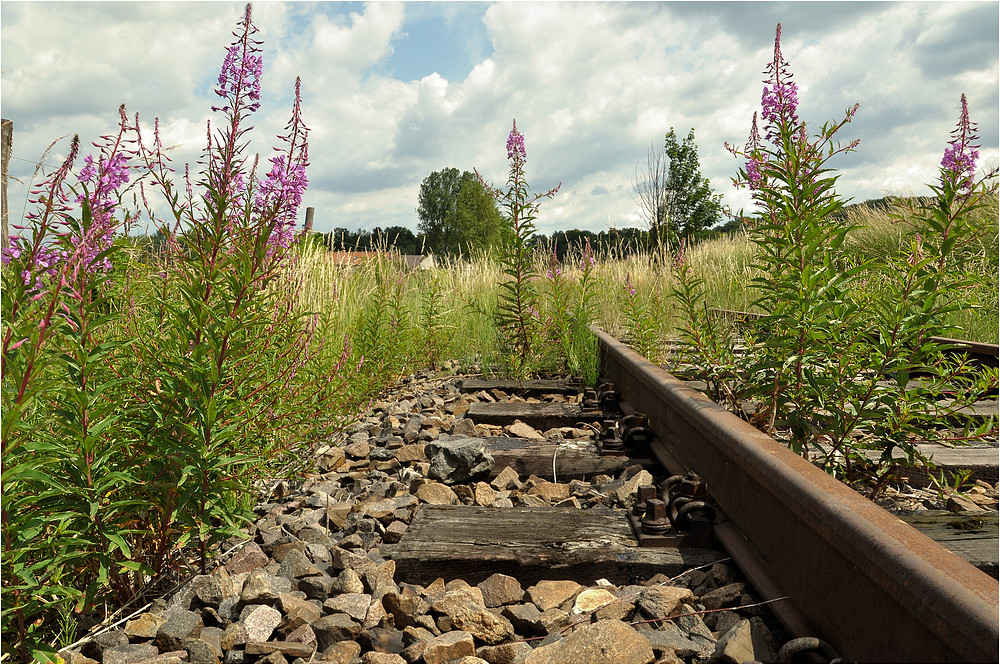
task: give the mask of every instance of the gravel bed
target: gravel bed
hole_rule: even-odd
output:
[[[476,425],[463,416],[472,402],[512,399],[498,391],[461,394],[461,375],[411,377],[335,440],[315,449],[298,473],[263,484],[255,522],[247,530],[246,538],[229,542],[216,570],[187,580],[177,591],[61,656],[69,663],[451,663],[624,662],[628,663],[773,662],[787,636],[738,570],[725,561],[669,579],[660,573],[640,584],[617,586],[601,578],[585,584],[553,578],[525,587],[513,577],[497,574],[474,586],[460,579],[439,579],[423,587],[398,578],[394,561],[383,556],[383,546],[398,542],[421,505],[556,506],[586,510],[631,507],[636,486],[662,480],[634,467],[615,478],[600,474],[584,481],[554,482],[533,476],[522,477],[507,467],[487,482],[492,461],[479,436],[512,436],[582,442],[593,437],[590,429],[567,427],[538,432],[521,422],[506,428]],[[576,396],[549,395],[533,401],[576,401]]]

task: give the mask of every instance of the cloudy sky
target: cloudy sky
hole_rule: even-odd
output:
[[[738,164],[722,144],[743,144],[762,92],[761,71],[770,59],[776,23],[783,23],[783,51],[800,88],[800,116],[816,128],[858,101],[861,110],[842,137],[862,139],[858,151],[840,160],[839,192],[858,201],[890,194],[926,193],[958,116],[960,95],[966,92],[973,120],[979,123],[984,160],[998,159],[998,23],[998,2],[554,2],[369,2],[256,2],[253,12],[264,43],[263,103],[255,118],[254,149],[265,158],[288,117],[295,76],[302,77],[304,119],[311,128],[309,186],[303,205],[316,207],[316,229],[416,226],[419,184],[431,172],[449,167],[479,171],[496,184],[506,181],[505,141],[514,117],[526,139],[528,179],[535,191],[563,183],[557,197],[543,204],[537,226],[545,233],[572,228],[595,230],[642,225],[632,191],[637,166],[672,126],[682,138],[694,127],[703,173],[734,210],[747,205],[747,196],[730,185]],[[244,5],[230,2],[1,2],[0,7],[0,112],[15,123],[11,175],[28,184],[38,160],[52,140],[79,133],[84,146],[115,129],[120,103],[149,123],[159,116],[166,145],[175,145],[175,163],[197,163],[220,65]],[[12,219],[22,216],[27,187],[12,180],[8,189]],[[47,164],[57,164],[69,148],[65,138],[49,153]]]

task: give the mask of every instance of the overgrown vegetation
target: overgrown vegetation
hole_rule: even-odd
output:
[[[502,206],[503,244],[443,258],[430,270],[409,270],[386,235],[369,240],[376,254],[357,266],[336,262],[317,235],[293,237],[292,227],[306,182],[307,134],[297,96],[282,147],[263,176],[245,146],[259,95],[260,56],[248,7],[225,60],[218,93],[224,100],[197,178],[176,183],[156,132],[147,143],[122,108],[119,127],[77,171],[78,140],[61,168],[44,180],[25,228],[3,253],[3,653],[20,660],[51,658],[84,621],[99,621],[181,574],[205,568],[219,546],[249,519],[255,481],[291,461],[347,423],[359,407],[399,377],[420,369],[471,368],[488,374],[524,377],[545,373],[597,379],[596,343],[587,326],[594,322],[672,369],[692,362],[716,399],[734,408],[752,399],[762,407],[749,418],[847,481],[867,478],[876,492],[894,458],[917,459],[914,442],[933,437],[942,393],[954,394],[950,412],[996,386],[996,372],[971,372],[928,338],[938,334],[997,343],[998,219],[995,176],[973,181],[975,128],[964,107],[932,198],[896,201],[892,206],[845,207],[825,166],[838,132],[855,111],[811,137],[795,114],[796,92],[777,42],[765,89],[765,138],[752,131],[738,180],[752,189],[760,211],[742,221],[743,231],[690,245],[655,247],[646,235],[573,232],[546,239],[534,231],[540,203],[559,188],[534,196],[526,185],[524,137],[513,127],[507,145],[511,168],[506,188],[485,187]],[[123,235],[139,213],[121,205],[122,193],[138,186],[165,194],[172,219],[159,221],[153,239]],[[711,309],[756,311],[763,319],[744,322],[742,333]],[[958,439],[995,433],[995,423],[966,428]]]

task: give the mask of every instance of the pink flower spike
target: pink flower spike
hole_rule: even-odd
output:
[[[966,96],[963,92],[961,99],[961,108],[960,119],[952,133],[952,139],[942,158],[941,165],[942,174],[941,178],[942,184],[948,184],[960,191],[970,192],[973,186],[973,179],[979,156],[979,145],[972,143],[979,138],[977,134],[977,124],[970,121]]]
[[[508,159],[520,162],[526,161],[526,154],[524,142],[524,136],[517,131],[516,118],[513,122],[513,126],[507,140],[507,145]]]
[[[11,351],[15,350],[28,341],[28,338],[24,338],[10,346],[9,349]]]

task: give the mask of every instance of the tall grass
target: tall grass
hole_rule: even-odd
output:
[[[428,365],[427,341],[436,334],[439,345],[431,360],[450,360],[496,374],[501,371],[499,339],[491,319],[497,304],[497,285],[502,278],[502,267],[491,252],[479,252],[466,259],[439,258],[436,267],[426,270],[409,271],[389,247],[382,247],[378,258],[353,267],[336,262],[319,243],[303,246],[297,264],[304,277],[301,299],[303,311],[323,312],[329,325],[327,334],[342,339],[357,331],[365,310],[377,293],[381,282],[388,280],[399,284],[399,306],[405,310],[412,329],[398,341],[399,365],[394,371],[397,375]],[[639,296],[654,305],[654,314],[662,342],[676,338],[683,320],[669,293],[677,286],[670,253],[613,251],[596,256],[594,306],[596,324],[614,334],[627,339],[629,331],[622,304],[628,279]],[[705,305],[716,308],[749,312],[754,295],[750,285],[755,273],[751,266],[757,248],[740,233],[701,242],[687,249],[684,257],[694,276],[704,280]],[[963,268],[976,278],[977,286],[966,293],[967,306],[952,315],[946,323],[957,325],[967,340],[998,343],[998,263],[997,208],[979,213],[980,240],[966,251]],[[847,210],[848,222],[857,228],[847,238],[848,253],[861,258],[886,258],[910,245],[914,232],[889,211],[854,208]],[[580,280],[581,247],[572,248],[562,265],[567,280]],[[552,249],[539,247],[533,258],[535,274],[545,275]],[[426,305],[431,289],[437,290],[436,315],[428,319]],[[549,287],[541,277],[536,282],[541,294]],[[427,330],[428,320],[439,328],[436,332]]]

